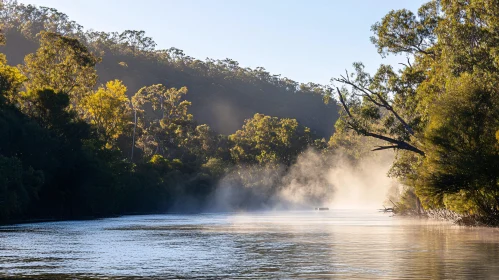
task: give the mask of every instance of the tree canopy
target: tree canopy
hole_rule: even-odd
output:
[[[324,104],[323,99],[326,87],[315,83],[301,83],[285,77],[271,73],[263,67],[249,68],[241,65],[233,59],[196,59],[177,48],[158,49],[154,40],[143,31],[127,30],[120,32],[103,32],[85,29],[66,15],[54,9],[21,4],[13,0],[4,0],[5,8],[0,10],[0,21],[4,22],[7,38],[11,43],[2,48],[11,63],[22,64],[24,56],[35,51],[39,45],[39,32],[46,31],[76,39],[89,50],[92,55],[102,59],[95,68],[99,77],[98,84],[117,79],[121,80],[128,89],[129,99],[142,87],[157,84],[178,88],[185,86],[189,89],[188,101],[192,102],[191,111],[198,122],[207,124],[214,129],[225,134],[231,134],[241,127],[245,119],[250,118],[256,113],[296,119],[321,137],[329,137],[333,130],[333,124],[337,117],[337,108],[335,104]],[[225,118],[226,112],[231,112],[232,118]]]
[[[495,1],[489,0],[459,1],[433,0],[421,6],[417,15],[407,10],[392,11],[372,27],[374,35],[371,39],[382,55],[397,54],[407,55],[407,62],[396,72],[392,66],[382,65],[373,77],[365,72],[362,63],[353,64],[355,71],[334,79],[341,88],[334,89],[344,110],[337,126],[344,133],[350,129],[361,135],[377,139],[387,144],[373,148],[375,150],[394,149],[399,152],[391,172],[412,187],[426,208],[446,208],[463,213],[486,216],[497,223],[499,211],[499,171],[495,168],[498,164],[499,148],[496,137],[498,128],[497,118],[498,86],[499,7]]]
[[[154,84],[143,87],[130,95],[123,81],[114,78],[96,88],[97,75],[96,66],[99,59],[78,39],[57,32],[43,31],[33,38],[40,38],[40,47],[33,53],[26,56],[23,64],[16,67],[8,65],[4,54],[0,54],[0,130],[0,145],[0,223],[36,218],[55,218],[59,219],[106,216],[119,213],[199,209],[213,192],[218,182],[229,169],[248,163],[232,152],[254,144],[257,150],[244,151],[257,159],[252,163],[264,166],[270,162],[289,165],[313,142],[313,135],[295,119],[272,117],[259,114],[247,121],[242,131],[249,137],[242,137],[239,131],[231,137],[217,133],[206,124],[198,124],[190,112],[192,103],[186,99],[188,88]],[[127,33],[123,40],[135,40],[134,52],[151,51],[151,42],[138,40],[142,33]],[[181,203],[185,198],[196,202],[188,206]],[[260,138],[270,133],[270,137]]]

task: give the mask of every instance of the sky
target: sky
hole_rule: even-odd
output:
[[[109,32],[128,30],[145,30],[147,36],[152,37],[157,44],[157,49],[166,49],[173,47],[183,50],[185,54],[198,59],[212,58],[217,59],[230,58],[239,62],[242,67],[263,67],[272,74],[279,74],[299,82],[312,82],[329,85],[331,77],[337,77],[352,67],[352,62],[362,61],[368,71],[374,72],[380,64],[396,64],[407,59],[402,56],[393,56],[383,59],[369,39],[372,34],[370,27],[392,9],[406,8],[415,12],[426,1],[420,0],[244,0],[50,0],[20,0],[21,3],[55,8],[86,28]]]

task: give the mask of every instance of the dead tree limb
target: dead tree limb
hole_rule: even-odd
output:
[[[423,151],[412,145],[404,141],[395,139],[390,137],[368,131],[367,129],[362,127],[355,119],[351,113],[349,108],[345,101],[345,100],[340,91],[338,87],[337,89],[339,100],[345,112],[349,116],[348,126],[355,131],[360,134],[365,136],[374,138],[382,140],[389,143],[394,144],[387,146],[380,146],[373,150],[374,151],[389,149],[397,149],[411,151],[424,156],[425,154]]]
[[[377,106],[384,108],[390,112],[403,126],[406,131],[410,134],[414,136],[415,133],[411,126],[403,119],[389,103],[379,92],[373,91],[367,88],[361,87],[357,85],[348,78],[348,74],[346,77],[341,74],[341,79],[335,79],[339,82],[350,85],[355,89],[363,93],[362,96],[364,96],[371,102]],[[376,98],[379,100],[377,102]]]

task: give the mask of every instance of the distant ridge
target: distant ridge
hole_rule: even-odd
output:
[[[295,118],[303,125],[309,127],[317,136],[328,137],[332,134],[338,115],[337,108],[333,101],[327,105],[322,101],[326,90],[324,86],[312,83],[302,84],[281,76],[271,74],[261,67],[253,69],[240,67],[238,62],[230,59],[220,60],[207,59],[203,61],[187,56],[180,49],[157,50],[152,38],[145,36],[145,32],[128,30],[121,33],[114,32],[110,33],[87,30],[55,9],[20,4],[13,1],[6,1],[5,7],[0,13],[0,19],[6,23],[6,31],[7,45],[0,47],[0,51],[6,54],[10,64],[15,65],[22,63],[24,56],[35,51],[38,45],[36,34],[42,30],[48,30],[75,37],[88,45],[91,50],[102,57],[102,62],[96,66],[101,83],[114,79],[121,79],[128,88],[128,94],[132,95],[143,86],[159,83],[177,87],[186,86],[189,90],[186,99],[192,102],[191,112],[199,123],[206,123],[219,132],[225,134],[233,133],[242,126],[244,120],[258,113],[280,117]]]

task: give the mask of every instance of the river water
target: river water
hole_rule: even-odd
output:
[[[374,211],[330,210],[326,211],[234,213],[229,214],[155,215],[133,216],[86,221],[49,222],[0,227],[0,278],[30,275],[34,278],[147,278],[151,277],[160,279],[177,278],[235,279],[244,278],[353,279],[499,279],[499,230],[488,228],[469,228],[423,219],[411,219],[396,217]]]

